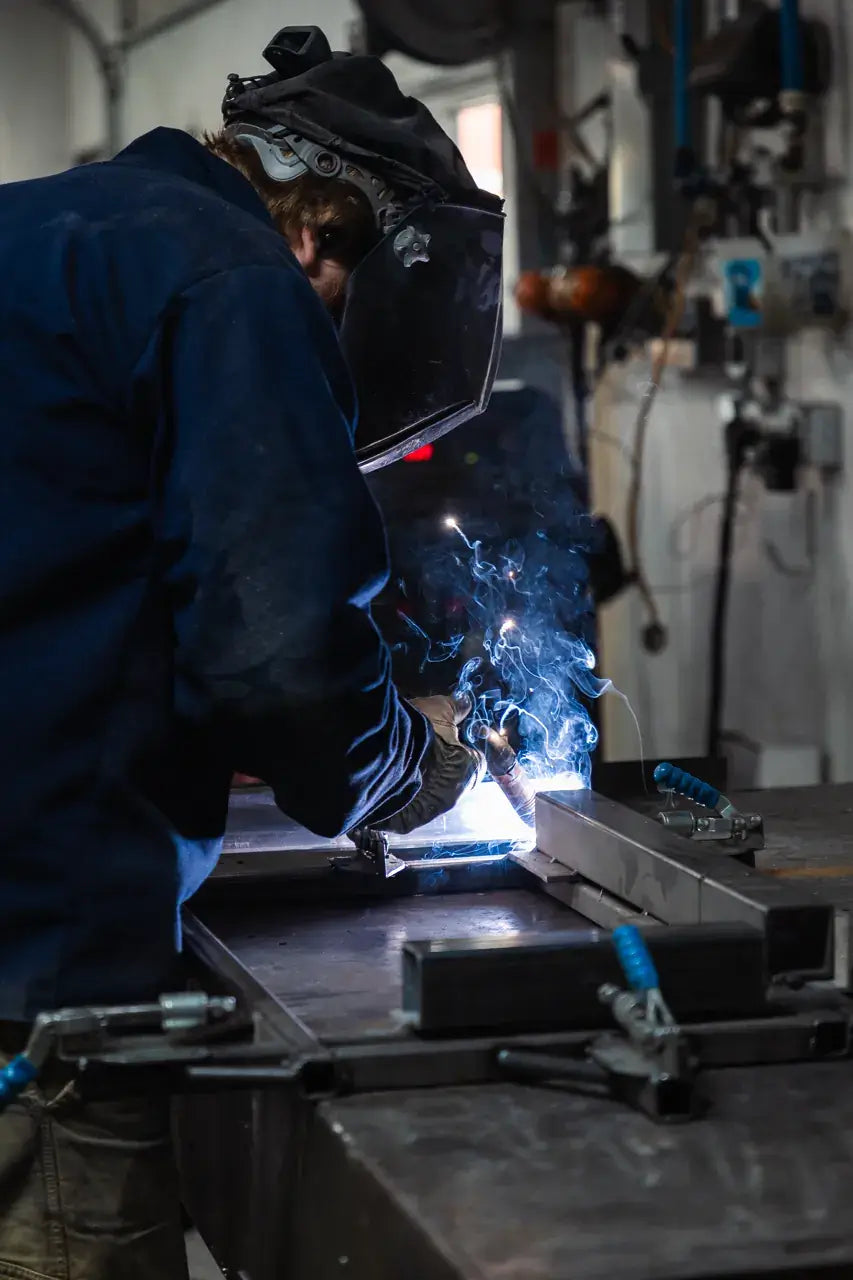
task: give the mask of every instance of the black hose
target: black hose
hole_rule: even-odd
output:
[[[589,389],[584,360],[585,327],[582,323],[572,325],[569,330],[570,366],[578,460],[582,476],[582,500],[585,510],[589,504],[590,489],[589,462],[589,435],[588,412]]]
[[[707,753],[710,758],[717,758],[721,747],[723,706],[725,694],[725,670],[727,621],[735,524],[738,506],[740,479],[747,449],[755,442],[756,434],[754,428],[735,417],[726,427],[727,482],[719,530],[718,552],[711,634]]]

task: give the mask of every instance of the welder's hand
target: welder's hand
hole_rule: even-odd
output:
[[[405,835],[451,810],[461,797],[481,779],[485,771],[485,761],[481,753],[460,741],[458,727],[471,709],[470,700],[463,695],[452,697],[440,696],[412,699],[411,704],[428,718],[433,730],[433,741],[423,767],[423,783],[420,791],[404,809],[381,824],[382,829]]]

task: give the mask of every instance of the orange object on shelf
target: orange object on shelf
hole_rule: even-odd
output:
[[[618,321],[644,286],[644,282],[627,268],[610,264],[602,266],[559,267],[548,271],[523,271],[516,287],[516,299],[521,309],[550,320],[573,319],[600,324],[605,327]]]

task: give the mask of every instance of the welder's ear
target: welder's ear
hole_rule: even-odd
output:
[[[312,228],[302,227],[288,235],[288,242],[293,253],[307,274],[316,266],[319,259],[319,241],[316,233]]]

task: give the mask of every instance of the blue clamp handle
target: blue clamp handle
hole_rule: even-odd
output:
[[[669,763],[661,763],[656,767],[653,777],[659,789],[663,791],[670,791],[693,800],[699,804],[710,809],[715,809],[720,801],[720,791],[683,770]]]
[[[612,938],[615,949],[626,979],[632,990],[642,992],[659,989],[659,980],[657,971],[644,939],[635,925],[620,925],[613,931]]]
[[[0,1113],[38,1076],[38,1069],[30,1059],[22,1054],[12,1059],[4,1068],[0,1069]]]

